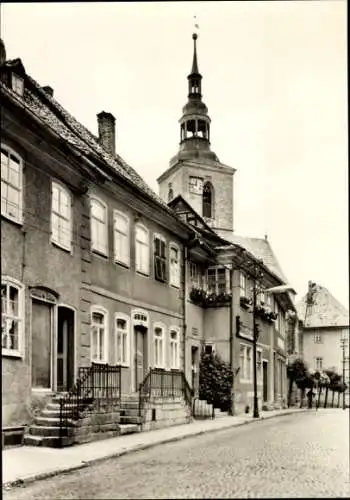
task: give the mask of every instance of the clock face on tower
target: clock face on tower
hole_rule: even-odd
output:
[[[203,191],[203,179],[199,177],[190,176],[189,179],[189,191],[192,193],[201,195]]]

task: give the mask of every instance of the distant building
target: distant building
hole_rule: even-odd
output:
[[[345,383],[349,386],[349,311],[324,287],[309,281],[307,294],[296,305],[299,317],[303,322],[302,334],[304,347],[303,346],[304,359],[308,363],[309,367],[315,370],[335,369],[340,376],[345,372]]]

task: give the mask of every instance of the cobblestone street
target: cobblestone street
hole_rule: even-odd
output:
[[[69,474],[58,476],[4,492],[4,500],[55,499],[176,498],[219,498],[326,497],[349,497],[349,412],[340,410],[313,410],[307,413],[297,414],[253,423],[246,426],[225,430],[156,447],[99,463]]]

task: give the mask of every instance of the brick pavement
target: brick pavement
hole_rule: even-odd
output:
[[[61,449],[56,449],[26,446],[22,447],[5,449],[2,456],[3,470],[3,484],[4,488],[33,481],[39,479],[82,468],[98,461],[126,454],[133,451],[145,449],[160,444],[179,440],[189,437],[237,426],[248,424],[256,420],[250,414],[232,417],[223,417],[212,420],[198,420],[191,423],[157,430],[122,436]],[[260,419],[267,419],[306,410],[294,409],[265,412],[261,412]]]

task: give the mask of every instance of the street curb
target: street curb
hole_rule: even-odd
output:
[[[73,472],[85,468],[89,466],[112,458],[116,458],[133,452],[145,450],[163,444],[180,441],[189,438],[209,433],[217,432],[247,425],[251,423],[294,414],[297,413],[305,412],[305,409],[295,409],[295,410],[280,414],[261,416],[256,419],[250,418],[240,422],[225,426],[211,429],[199,430],[187,435],[168,437],[170,438],[163,438],[156,442],[142,444],[122,450],[117,451],[102,457],[80,462],[79,464],[65,467],[61,467],[55,470],[31,475],[23,478],[8,482],[3,484],[3,490],[8,490],[12,488],[26,485],[36,481],[42,480],[62,474]]]

